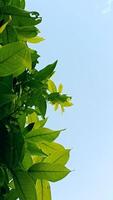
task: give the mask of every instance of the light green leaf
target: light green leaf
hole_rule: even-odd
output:
[[[23,167],[26,169],[27,169],[32,166],[33,163],[32,160],[30,152],[27,150],[26,149],[25,153],[22,163]]]
[[[52,154],[45,158],[43,162],[48,163],[65,165],[69,159],[69,156],[70,150],[68,149],[62,151],[58,151]]]
[[[37,36],[36,37],[30,38],[29,38],[25,41],[28,41],[30,43],[39,43],[45,40],[44,39],[44,38]]]
[[[46,123],[48,118],[45,118],[45,119],[37,121],[37,123],[36,121],[33,128],[34,129],[32,130],[37,129],[44,126]]]
[[[31,167],[28,171],[31,176],[34,180],[37,180],[37,178],[42,180],[43,179],[54,182],[58,181],[65,177],[65,176],[69,174],[70,170],[64,166],[63,166],[59,164],[42,163],[37,163],[39,164],[35,164],[32,166]]]
[[[57,92],[57,89],[55,84],[52,80],[48,80],[48,89],[51,93],[56,92]]]
[[[35,186],[32,179],[31,178],[27,173],[27,172],[24,171],[20,169],[16,169],[18,170],[13,171],[13,176],[16,190],[17,190],[18,195],[21,200],[37,200]]]
[[[27,145],[27,149],[30,151],[31,155],[36,155],[44,157],[48,156],[42,151],[42,150],[38,148],[37,144],[30,142],[28,142]]]
[[[36,188],[37,196],[38,200],[51,200],[52,198],[51,199],[51,194],[50,185],[48,181],[44,180],[37,180],[36,183]]]
[[[56,139],[59,135],[62,130],[54,131],[50,129],[46,128],[38,128],[40,129],[33,130],[28,133],[25,137],[26,140],[29,141],[38,143],[39,142],[45,140],[50,142]]]
[[[62,93],[63,87],[63,85],[61,83],[58,88],[58,92],[61,93]]]
[[[34,112],[30,114],[28,114],[27,119],[27,124],[36,123],[38,121],[39,121],[37,114]]]
[[[31,69],[31,56],[29,50],[25,44],[21,42],[15,42],[4,46],[0,48],[0,76],[7,76],[13,74],[15,76],[17,76],[23,72],[26,68]]]
[[[46,141],[43,141],[37,144],[40,149],[42,149],[42,151],[46,153],[48,155],[52,154],[59,151],[64,151],[65,150],[63,146],[60,144],[54,142],[50,143]]]

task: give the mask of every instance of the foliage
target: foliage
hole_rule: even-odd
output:
[[[50,181],[55,182],[65,177],[70,171],[65,165],[69,158],[69,154],[70,150],[55,142],[54,141],[60,134],[63,130],[52,130],[45,127],[47,120],[46,116],[47,104],[50,103],[55,106],[55,111],[60,104],[62,111],[64,111],[64,107],[71,106],[71,98],[62,93],[63,86],[60,84],[57,90],[55,83],[49,78],[54,74],[57,63],[57,61],[40,70],[35,69],[38,62],[39,54],[28,46],[28,42],[35,43],[43,41],[43,38],[39,36],[40,31],[36,26],[41,22],[41,18],[38,12],[29,12],[25,10],[25,0],[0,0],[0,200],[14,200],[18,199],[23,200],[51,200]]]

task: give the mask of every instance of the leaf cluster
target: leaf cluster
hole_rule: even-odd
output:
[[[38,12],[30,11],[31,12],[25,10],[25,0],[0,0],[0,199],[7,200],[51,200],[50,182],[55,182],[65,177],[70,171],[66,166],[65,166],[69,158],[70,150],[55,142],[55,140],[63,130],[52,130],[46,127],[45,125],[47,121],[46,114],[48,103],[60,105],[62,107],[71,105],[70,98],[65,94],[61,94],[61,84],[58,91],[54,88],[56,87],[54,83],[50,78],[54,74],[57,63],[56,61],[40,70],[35,69],[38,62],[39,56],[37,52],[29,47],[29,42],[33,43],[37,43],[43,40],[39,35],[40,31],[36,26],[41,22],[41,18]]]

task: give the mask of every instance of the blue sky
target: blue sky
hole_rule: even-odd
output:
[[[58,85],[61,81],[64,86],[64,91],[73,96],[74,106],[66,111],[63,115],[59,112],[54,112],[52,107],[49,107],[48,112],[49,119],[48,126],[54,129],[57,128],[67,128],[67,131],[57,140],[67,147],[72,148],[71,158],[68,166],[75,171],[63,180],[52,185],[53,200],[113,200],[113,2],[110,0],[78,0],[80,1],[72,0],[68,1],[62,0],[53,1],[47,0],[46,1],[40,0],[27,0],[27,6],[29,9],[39,11],[43,18],[43,22],[40,26],[41,34],[46,40],[42,43],[38,44],[36,48],[41,56],[40,61],[40,68],[58,59],[59,61],[54,79]]]

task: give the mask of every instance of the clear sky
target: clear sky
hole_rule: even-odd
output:
[[[113,4],[112,0],[63,0],[49,1],[51,0],[27,0],[27,5],[30,9],[39,11],[43,18],[43,22],[40,26],[41,34],[46,40],[42,43],[38,44],[36,48],[41,56],[39,67],[42,67],[58,59],[59,61],[55,77],[56,83],[62,82],[64,86],[64,92],[67,92],[73,96],[74,106],[66,111],[63,115],[59,112],[54,112],[52,106],[48,110],[48,115],[49,117],[48,126],[54,129],[57,128],[67,128],[67,131],[61,135],[58,141],[67,147],[72,148],[71,158],[68,166],[75,171],[63,180],[52,185],[53,200],[113,200]]]

